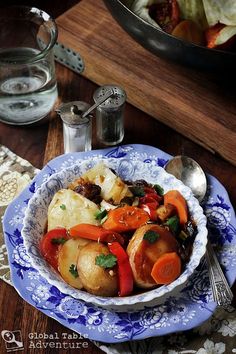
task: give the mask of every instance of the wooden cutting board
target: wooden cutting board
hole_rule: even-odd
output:
[[[85,67],[82,75],[100,85],[111,83],[120,85],[126,90],[129,102],[140,109],[194,141],[202,145],[208,149],[219,154],[236,166],[236,84],[228,82],[222,82],[222,78],[214,77],[185,68],[156,57],[133,40],[114,20],[101,0],[83,0],[57,19],[59,30],[59,42],[79,53],[84,61]]]

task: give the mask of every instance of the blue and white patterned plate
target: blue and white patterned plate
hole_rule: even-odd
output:
[[[100,150],[83,153],[75,153],[60,156],[47,164],[42,171],[38,174],[29,187],[24,190],[20,196],[13,201],[6,211],[3,222],[5,239],[8,251],[12,280],[16,289],[25,300],[47,315],[54,318],[65,326],[83,335],[89,339],[112,343],[143,339],[154,336],[159,336],[170,333],[190,329],[200,324],[210,317],[216,307],[212,297],[206,265],[203,260],[183,288],[167,297],[162,304],[152,307],[148,307],[143,310],[130,313],[109,311],[84,302],[61,292],[56,286],[50,284],[33,268],[23,243],[21,232],[25,209],[30,199],[40,185],[54,173],[65,167],[73,166],[77,160],[85,160],[92,157],[99,158],[123,158],[148,163],[152,162],[162,167],[171,156],[153,147],[141,145],[127,145],[110,149]],[[216,245],[219,258],[229,283],[233,284],[236,277],[236,223],[235,214],[226,191],[222,185],[212,176],[208,176],[208,195],[204,203],[204,207],[208,220],[208,228],[212,242]]]

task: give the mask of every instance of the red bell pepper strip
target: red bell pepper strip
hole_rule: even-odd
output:
[[[157,208],[159,205],[158,201],[154,198],[151,196],[147,195],[145,196],[140,198],[139,203],[140,201],[140,205],[145,204],[149,205],[151,208],[156,209],[157,209]]]
[[[157,216],[157,207],[152,208],[154,207],[153,206],[151,203],[147,203],[145,204],[141,204],[140,207],[142,209],[148,213],[151,221],[156,221],[158,217]]]
[[[129,262],[129,258],[126,252],[121,245],[117,242],[113,242],[113,243],[108,244],[109,249],[111,253],[117,257],[118,272],[119,282],[119,296],[127,296],[131,294],[133,290],[133,275],[131,267]]]
[[[162,200],[162,196],[158,194],[156,190],[152,187],[144,187],[145,196],[151,196],[159,202]]]
[[[53,229],[46,233],[40,241],[39,247],[41,253],[46,260],[54,269],[58,270],[58,254],[60,246],[61,245],[67,240],[69,239],[69,237],[65,228],[55,228],[57,229]]]
[[[157,220],[157,216],[156,209],[158,208],[159,204],[159,198],[160,198],[155,191],[147,193],[146,192],[145,196],[140,198],[139,202],[139,207],[145,211],[149,214],[150,220],[155,221]],[[151,189],[150,187],[149,189]]]

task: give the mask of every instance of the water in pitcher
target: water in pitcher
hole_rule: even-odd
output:
[[[2,67],[0,75],[0,120],[12,124],[29,124],[38,121],[49,113],[53,106],[57,97],[57,87],[55,78],[54,65],[49,65],[50,60],[41,60],[30,63],[30,59],[34,58],[38,54],[37,50],[29,48],[17,48],[15,49],[0,51],[0,62],[9,63],[16,63],[20,65],[15,64],[9,76],[8,71],[11,65],[7,65],[7,68]],[[24,60],[28,64],[21,64]]]

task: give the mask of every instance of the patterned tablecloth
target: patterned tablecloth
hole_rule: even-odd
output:
[[[218,307],[211,318],[199,327],[189,331],[181,332],[160,337],[150,338],[146,340],[129,342],[118,344],[105,344],[94,342],[102,350],[107,353],[120,354],[188,354],[192,353],[201,354],[224,354],[236,353],[236,309],[231,306],[226,310]],[[6,207],[24,188],[37,173],[39,171],[28,162],[16,155],[4,146],[0,146],[0,216],[3,217]],[[0,228],[0,278],[11,285],[10,271],[8,263],[7,251],[5,247],[1,223]]]

